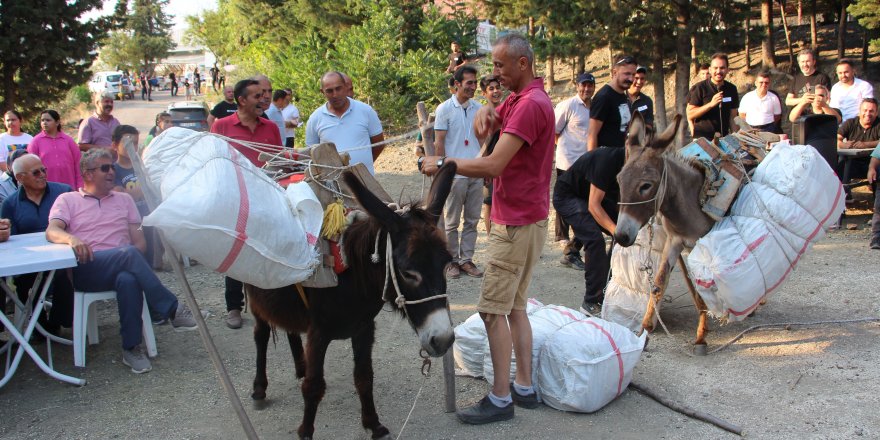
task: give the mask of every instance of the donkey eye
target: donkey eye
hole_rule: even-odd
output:
[[[643,183],[639,188],[639,190],[640,194],[644,195],[650,190],[652,186],[651,183]]]
[[[421,283],[422,277],[420,273],[412,270],[405,270],[401,274],[404,280],[412,284],[417,285]]]

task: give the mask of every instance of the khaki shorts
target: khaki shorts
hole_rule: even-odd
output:
[[[482,313],[502,315],[509,315],[512,310],[526,310],[527,290],[529,286],[532,272],[541,255],[546,238],[548,221],[546,219],[532,224],[521,226],[512,226],[493,224],[489,235],[487,251],[489,259],[482,283],[481,292],[477,310]]]

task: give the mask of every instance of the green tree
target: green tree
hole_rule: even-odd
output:
[[[184,42],[204,47],[214,55],[220,66],[225,65],[240,48],[233,44],[236,40],[236,31],[235,22],[229,11],[229,2],[220,2],[217,10],[205,10],[198,16],[189,16],[185,18],[188,27],[184,35]]]
[[[102,59],[107,63],[121,69],[146,69],[151,71],[156,61],[166,57],[168,52],[175,46],[169,32],[172,25],[170,17],[163,11],[169,0],[118,0],[113,19],[119,29],[111,33],[106,41],[102,51]]]
[[[84,83],[89,76],[89,72],[98,43],[106,34],[109,23],[106,19],[81,20],[84,14],[103,5],[101,0],[84,0],[75,2],[42,0],[26,1],[0,1],[0,74],[2,78],[0,86],[0,107],[4,111],[15,108],[28,117],[51,103],[61,100],[71,88]]]
[[[873,31],[876,36],[876,31],[880,26],[880,0],[859,0],[848,6],[847,10],[851,14],[858,20],[859,24],[868,29]],[[870,39],[870,46],[872,50],[880,50],[880,39]]]

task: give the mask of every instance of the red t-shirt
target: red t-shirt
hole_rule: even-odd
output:
[[[240,120],[237,111],[229,116],[216,120],[212,126],[211,132],[223,135],[227,137],[244,141],[275,145],[281,147],[282,143],[277,125],[262,117],[258,118],[258,122],[254,131],[242,124]],[[258,160],[259,152],[250,148],[244,147],[238,143],[230,142],[231,145],[258,167],[262,167],[264,162]]]
[[[526,142],[514,156],[499,176],[494,179],[494,183],[491,218],[494,223],[515,226],[528,225],[548,218],[550,201],[549,190],[552,171],[555,135],[554,110],[550,99],[543,88],[543,78],[536,78],[523,90],[508,97],[496,110],[502,121],[501,132],[512,134]]]

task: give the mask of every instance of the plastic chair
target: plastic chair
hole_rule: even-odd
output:
[[[96,301],[115,299],[118,294],[114,291],[90,292],[74,291],[74,312],[73,335],[74,363],[76,367],[85,367],[86,346],[85,341],[87,335],[90,346],[99,343],[99,336],[95,306]],[[144,300],[142,316],[143,324],[143,342],[146,346],[148,357],[154,357],[158,355],[152,322],[146,300]]]

